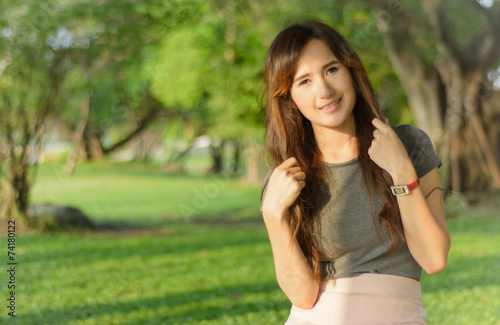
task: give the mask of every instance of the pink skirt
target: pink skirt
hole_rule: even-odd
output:
[[[303,309],[292,306],[289,317],[285,325],[367,325],[412,324],[419,325],[426,324],[426,314],[423,306],[420,283],[412,279],[398,276],[379,274],[364,274],[357,277],[326,280],[322,280],[317,302],[312,309]]]

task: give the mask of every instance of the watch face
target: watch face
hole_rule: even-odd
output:
[[[405,195],[409,193],[409,190],[407,186],[405,185],[401,186],[391,186],[391,190],[394,195]]]
[[[405,189],[401,187],[402,188],[396,188],[394,189],[394,193],[397,195],[405,194]]]

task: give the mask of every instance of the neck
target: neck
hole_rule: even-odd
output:
[[[322,161],[330,163],[341,163],[349,161],[358,156],[358,151],[356,129],[354,118],[352,118],[343,129],[328,128],[314,129],[316,141],[322,155]]]

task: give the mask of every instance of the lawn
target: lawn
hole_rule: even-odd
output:
[[[259,213],[260,189],[243,184],[235,179],[196,175],[165,175],[153,168],[134,165],[88,165],[80,167],[72,178],[62,178],[54,166],[44,165],[33,191],[33,202],[69,204],[79,207],[98,224],[114,224],[118,229],[88,233],[54,234],[31,233],[17,235],[16,321],[7,316],[7,307],[0,314],[0,323],[22,324],[283,324],[291,306],[276,284],[270,247]],[[447,269],[439,274],[422,276],[423,297],[428,313],[428,324],[500,324],[500,264],[499,243],[500,221],[495,199],[462,211],[460,217],[449,220],[453,243]],[[7,272],[2,273],[2,302],[7,296]]]

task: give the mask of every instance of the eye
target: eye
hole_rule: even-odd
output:
[[[328,74],[336,72],[338,69],[337,67],[333,66],[329,68],[328,68],[326,72],[326,74]]]
[[[305,80],[300,81],[298,85],[299,86],[305,85],[305,84],[309,83],[310,80],[308,79],[303,79]]]

